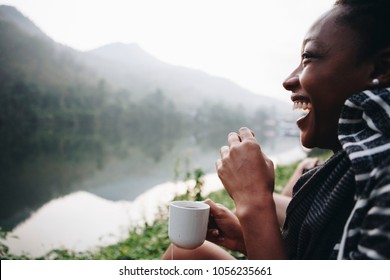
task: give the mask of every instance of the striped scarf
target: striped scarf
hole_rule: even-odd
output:
[[[390,129],[390,93],[388,88],[374,91],[365,91],[355,95],[347,100],[341,114],[339,125],[339,138],[344,148],[335,154],[321,166],[304,174],[294,187],[294,196],[287,210],[287,215],[282,234],[286,246],[288,257],[292,259],[321,259],[346,258],[357,259],[380,258],[390,258],[390,141],[389,137]]]
[[[390,259],[390,88],[369,91],[365,91],[353,96],[346,102],[339,121],[339,140],[351,161],[356,183],[355,204],[346,224],[341,241],[338,255],[338,259]]]

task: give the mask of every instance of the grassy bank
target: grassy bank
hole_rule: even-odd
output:
[[[160,215],[152,224],[146,224],[142,227],[130,230],[127,239],[121,241],[114,245],[99,248],[95,251],[79,252],[75,252],[67,250],[57,249],[53,250],[44,256],[36,259],[97,259],[111,260],[120,259],[148,260],[155,259],[160,259],[162,255],[169,245],[167,226],[168,222],[167,213],[167,207],[161,208]],[[195,185],[190,187],[187,193],[174,199],[204,200],[201,194],[203,183],[202,179],[204,174],[201,170],[195,170],[193,174]],[[277,166],[275,176],[275,192],[280,192],[294,171],[298,163],[295,163],[287,166]],[[207,197],[226,206],[231,209],[235,206],[233,202],[224,189],[210,194]],[[6,236],[6,232],[1,232],[0,240],[0,259],[30,259],[30,257],[25,255],[19,256],[13,255],[9,253],[8,249],[1,241]]]

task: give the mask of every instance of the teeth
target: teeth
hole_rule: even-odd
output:
[[[293,103],[293,110],[311,110],[312,108],[312,106],[310,102],[299,102],[297,101]]]

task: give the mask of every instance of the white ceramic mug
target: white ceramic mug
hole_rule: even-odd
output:
[[[193,249],[203,244],[206,238],[209,215],[210,207],[209,205],[202,202],[188,201],[172,201],[169,206],[169,221],[168,234],[170,239],[176,246],[187,249]]]

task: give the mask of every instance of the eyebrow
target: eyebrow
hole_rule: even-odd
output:
[[[305,39],[304,40],[302,44],[302,50],[306,45],[307,43],[312,42],[318,46],[316,47],[318,47],[324,50],[328,47],[328,45],[322,41],[321,42],[318,38],[314,37],[310,37]]]

